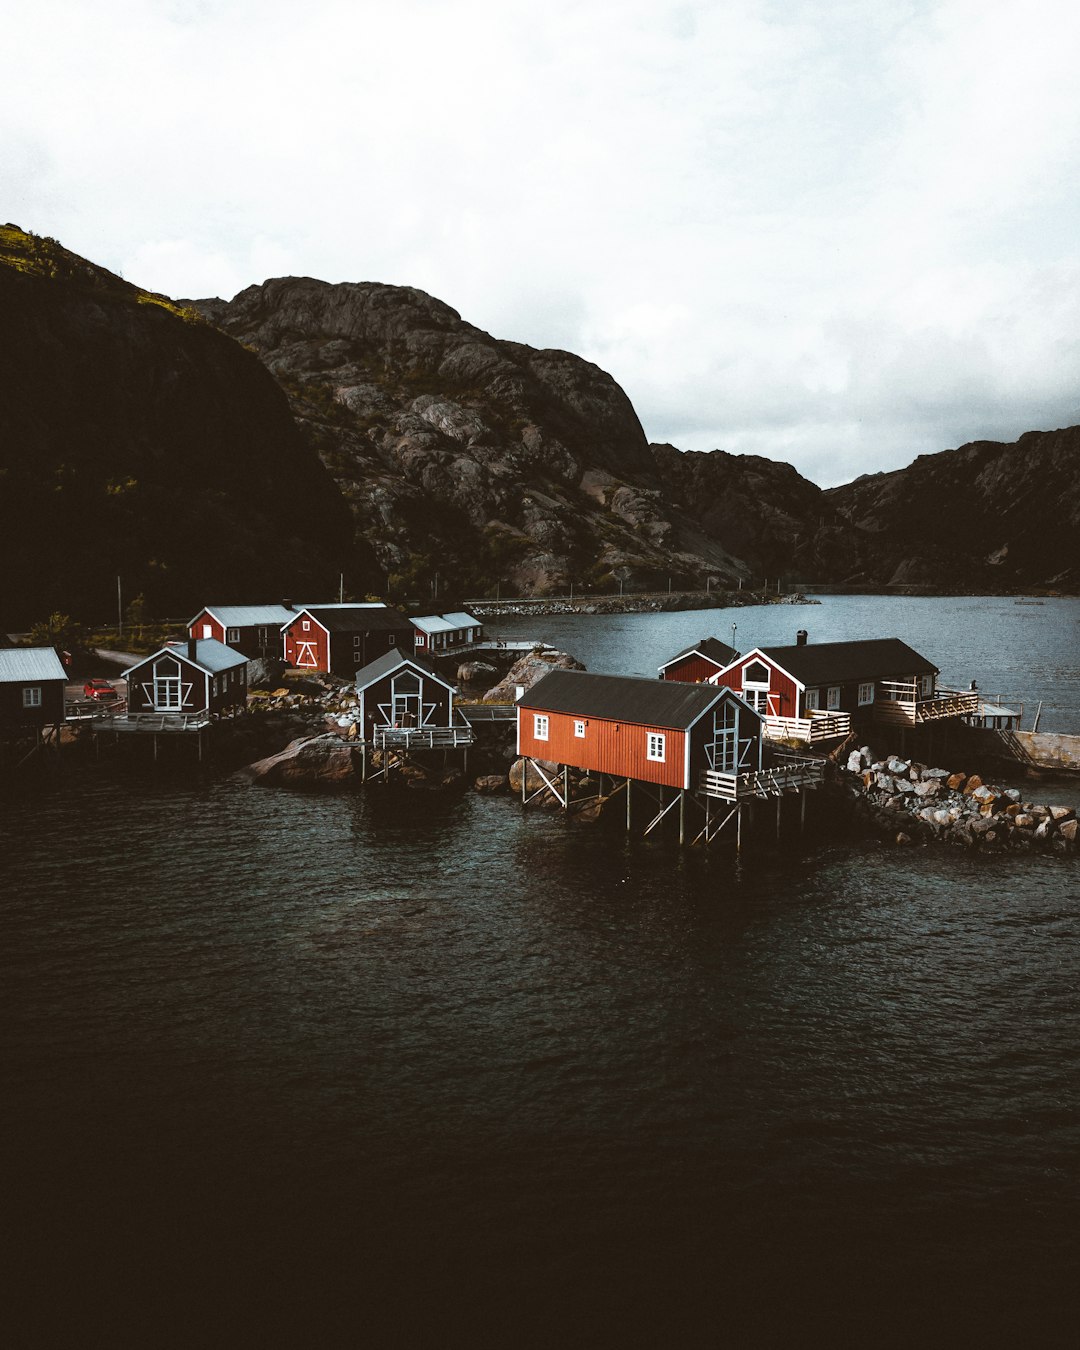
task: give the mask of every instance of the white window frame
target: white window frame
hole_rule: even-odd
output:
[[[584,738],[586,734],[586,722],[581,719],[575,719],[574,724],[574,734],[575,738]]]
[[[826,705],[827,711],[839,711],[841,702],[841,686],[831,686],[827,688]]]
[[[227,643],[232,643],[240,641],[240,631],[239,627],[229,627],[226,631],[226,639]]]
[[[310,630],[311,625],[309,620],[303,619],[301,622],[302,631],[306,632]]]
[[[806,688],[804,700],[804,707],[807,712],[820,710],[821,704],[821,688]]]
[[[22,706],[27,709],[32,708],[38,708],[42,706],[42,690],[40,686],[25,686],[22,691]]]
[[[666,759],[666,734],[649,731],[647,735],[646,755],[648,760],[653,762],[664,763]]]
[[[858,706],[864,706],[872,705],[875,700],[875,685],[873,681],[860,683],[858,690]]]
[[[931,674],[923,674],[918,677],[918,698],[927,698],[932,697],[934,690],[934,676]]]
[[[533,739],[540,741],[547,741],[549,738],[549,716],[542,714],[534,714],[534,718]]]

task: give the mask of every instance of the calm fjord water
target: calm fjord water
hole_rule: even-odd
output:
[[[380,791],[325,798],[265,791],[235,780],[188,781],[92,782],[0,804],[6,863],[0,990],[12,1285],[35,1288],[39,1328],[63,1313],[80,1344],[141,1321],[140,1344],[455,1343],[467,1322],[475,1342],[648,1343],[892,1343],[914,1335],[923,1343],[1072,1344],[1076,1301],[1077,1112],[1080,1048],[1080,871],[1075,860],[839,847],[733,865],[731,859],[572,826],[502,799],[437,800]],[[1054,602],[1010,631],[943,610],[942,630],[966,634],[980,684],[1036,660],[1048,701],[1075,705],[1078,605]],[[709,614],[547,621],[529,632],[579,653],[594,669],[642,668],[721,625]],[[821,607],[734,612],[741,642],[847,635],[835,601]],[[889,620],[871,630],[899,634],[941,661],[941,650]],[[774,631],[746,633],[758,614]]]

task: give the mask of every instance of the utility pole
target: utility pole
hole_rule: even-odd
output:
[[[122,637],[123,626],[122,615],[121,577],[117,575],[117,604],[118,626],[118,637]]]
[[[343,572],[339,574],[339,603],[343,603]]]

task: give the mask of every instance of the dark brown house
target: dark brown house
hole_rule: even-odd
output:
[[[247,704],[247,662],[244,656],[212,638],[199,640],[189,638],[187,642],[168,645],[127,670],[129,716],[150,713],[188,714],[217,713]]]
[[[61,723],[65,717],[64,703],[67,674],[53,647],[30,648],[6,647],[0,650],[0,730],[14,732]]]

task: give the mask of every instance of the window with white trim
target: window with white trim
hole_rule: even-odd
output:
[[[305,618],[302,622],[302,631],[310,631],[310,621]]]
[[[875,687],[873,682],[864,682],[859,684],[858,693],[858,706],[864,706],[873,704]]]
[[[586,724],[584,720],[576,719],[574,722],[574,736],[577,738],[584,738],[586,733]]]
[[[396,637],[394,634],[390,634],[388,638],[388,646],[393,647],[396,645]]]
[[[240,637],[240,631],[238,627],[231,627],[227,629],[227,642],[231,643],[239,641]]]
[[[934,678],[933,674],[924,674],[919,677],[919,697],[926,698],[932,696],[934,689]]]
[[[647,735],[647,759],[656,762],[665,762],[666,738],[665,734],[650,732]]]
[[[22,706],[25,708],[34,708],[42,706],[42,691],[40,686],[28,686],[23,688],[22,693]]]
[[[840,686],[833,686],[828,688],[827,693],[827,709],[831,711],[839,710],[840,706],[841,689]]]
[[[821,692],[819,688],[808,688],[805,692],[805,701],[804,705],[807,712],[820,709],[821,703],[820,698]]]
[[[549,720],[548,715],[534,714],[534,739],[548,741],[549,731]]]

